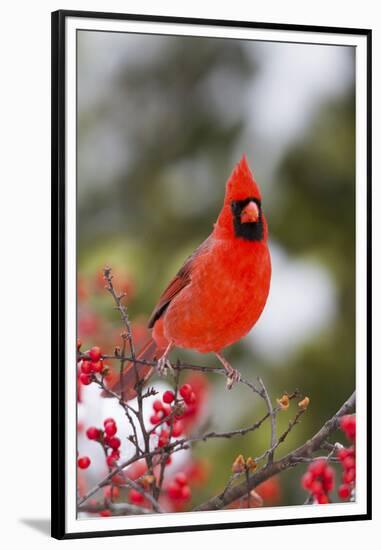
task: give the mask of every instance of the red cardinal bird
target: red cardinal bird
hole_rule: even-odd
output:
[[[267,240],[268,230],[262,208],[260,191],[251,173],[244,155],[227,182],[224,204],[211,234],[185,262],[181,269],[163,292],[150,318],[148,327],[152,329],[152,336],[137,358],[148,361],[157,360],[159,373],[169,366],[168,355],[173,347],[193,349],[203,353],[213,352],[227,371],[229,389],[240,377],[221,354],[221,350],[241,339],[254,325],[262,313],[268,296],[271,276],[271,264]],[[122,390],[123,398],[127,400],[135,397],[136,371],[140,380],[146,381],[153,371],[153,366],[139,364],[135,367],[129,363],[123,375],[123,389],[118,382],[109,388],[118,393]]]

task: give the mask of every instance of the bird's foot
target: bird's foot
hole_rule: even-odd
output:
[[[167,375],[169,371],[172,375],[174,371],[174,370],[167,356],[163,355],[157,362],[157,371],[160,376],[167,376]]]
[[[172,366],[168,358],[168,356],[174,344],[170,343],[169,343],[165,351],[162,356],[158,359],[157,363],[157,367],[156,367],[159,375],[162,376],[166,376],[169,371],[172,375],[174,371]]]
[[[230,369],[226,369],[227,371],[227,383],[226,385],[228,390],[232,389],[233,385],[241,381],[241,376],[240,372],[236,369],[232,368],[229,364]]]
[[[240,372],[232,367],[229,363],[221,354],[217,353],[215,353],[216,356],[219,360],[223,366],[226,372],[227,378],[227,388],[228,390],[232,389],[233,385],[241,380],[241,376]]]

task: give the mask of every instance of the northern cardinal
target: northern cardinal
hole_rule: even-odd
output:
[[[138,359],[148,361],[157,360],[157,369],[162,372],[169,366],[168,355],[173,347],[192,349],[204,353],[213,352],[226,370],[229,388],[241,377],[221,354],[221,350],[241,339],[254,325],[262,313],[268,296],[271,276],[271,261],[267,242],[268,230],[262,207],[260,190],[253,177],[244,154],[227,181],[224,203],[210,236],[189,257],[162,294],[150,318],[148,325],[152,330],[151,338],[138,355]],[[129,363],[126,367],[123,376],[123,389],[118,381],[110,389],[121,394],[124,400],[135,398],[136,372],[140,381],[148,379],[155,368],[150,365]]]

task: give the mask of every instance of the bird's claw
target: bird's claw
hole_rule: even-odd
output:
[[[241,375],[239,371],[231,367],[228,372],[227,375],[227,383],[226,385],[228,390],[232,389],[233,385],[241,381]]]
[[[173,373],[173,368],[168,358],[164,356],[157,361],[157,370],[159,375],[162,376],[167,376],[168,372]]]

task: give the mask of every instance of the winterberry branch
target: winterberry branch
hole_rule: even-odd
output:
[[[227,439],[237,436],[243,436],[257,429],[269,418],[270,414],[266,413],[262,418],[249,427],[225,432],[218,432],[212,431],[197,437],[179,439],[161,448],[145,453],[137,454],[133,457],[122,463],[117,467],[84,496],[80,499],[78,504],[80,505],[92,496],[101,488],[105,486],[109,483],[111,478],[133,463],[140,459],[147,459],[149,456],[151,460],[158,455],[167,456],[171,453],[191,448],[190,447],[193,443],[204,442],[210,439],[226,438]],[[295,393],[290,395],[290,399],[292,399],[298,395],[296,391]],[[274,409],[278,412],[281,407],[277,407]],[[260,456],[257,460],[258,462],[261,458]]]
[[[332,433],[338,429],[341,418],[346,415],[354,411],[355,405],[355,391],[342,406],[333,417],[326,421],[322,427],[314,436],[301,446],[281,459],[265,466],[265,467],[252,475],[249,480],[250,491],[259,485],[259,484],[276,475],[295,466],[306,459],[311,459],[311,455],[322,447],[322,445]],[[247,491],[247,481],[223,491],[220,495],[213,497],[202,504],[195,507],[193,511],[219,510],[224,508],[234,501],[245,495]]]
[[[134,455],[127,460],[120,461],[120,439],[113,437],[117,428],[105,428],[105,433],[92,426],[91,439],[99,440],[104,450],[109,471],[107,475],[78,500],[78,510],[92,513],[97,512],[115,515],[162,512],[161,497],[167,463],[173,454],[192,447],[198,443],[221,438],[228,439],[245,435],[258,429],[269,419],[271,427],[269,448],[259,457],[244,460],[241,454],[237,459],[243,460],[243,468],[234,471],[221,494],[211,498],[196,507],[195,511],[222,509],[241,497],[247,497],[249,506],[252,492],[260,483],[283,471],[304,463],[315,462],[318,458],[311,456],[318,450],[328,449],[329,453],[324,459],[328,461],[336,461],[337,446],[328,444],[327,438],[337,428],[341,417],[354,409],[355,399],[354,393],[335,415],[306,443],[279,460],[274,460],[275,451],[283,443],[305,412],[309,402],[307,397],[299,403],[299,410],[284,432],[278,438],[276,431],[276,418],[279,411],[287,409],[291,400],[301,395],[297,390],[291,394],[286,394],[273,405],[268,390],[259,376],[255,384],[241,377],[239,382],[247,387],[264,401],[268,412],[247,427],[226,431],[205,431],[205,427],[196,435],[179,438],[181,431],[174,432],[174,426],[188,404],[187,396],[183,391],[186,385],[193,394],[190,384],[184,384],[179,390],[179,382],[182,371],[191,371],[216,374],[226,377],[226,370],[221,367],[210,367],[178,362],[173,365],[174,391],[167,391],[168,396],[163,395],[163,403],[157,399],[160,407],[152,421],[153,428],[147,427],[144,420],[144,399],[157,393],[154,388],[143,389],[144,381],[139,379],[138,364],[157,367],[157,361],[147,361],[136,357],[131,327],[126,307],[121,302],[124,295],[118,295],[112,283],[111,269],[107,267],[104,271],[106,288],[111,295],[119,312],[125,331],[122,335],[122,347],[115,348],[114,354],[101,354],[100,348],[96,347],[82,354],[77,346],[81,372],[80,376],[83,384],[95,383],[117,401],[124,411],[133,433],[128,438],[134,447]],[[126,362],[130,362],[135,370],[136,382],[135,386],[137,406],[133,407],[119,394],[109,389],[104,380],[108,369],[94,367],[106,359],[119,362],[119,382],[122,389]],[[118,474],[123,481],[117,485],[129,489],[129,503],[114,503],[115,478]],[[125,468],[143,460],[146,465],[146,475],[134,480],[128,478]],[[105,495],[110,497],[95,505],[87,502],[89,498],[105,487]],[[161,429],[157,447],[151,449],[151,436]],[[90,463],[89,457],[80,457],[81,467],[86,468]],[[259,470],[257,465],[264,460],[268,460]],[[170,495],[169,488],[165,486],[166,495]],[[163,429],[165,423],[170,429]],[[245,480],[237,481],[243,475]],[[106,431],[110,438],[104,437]]]

